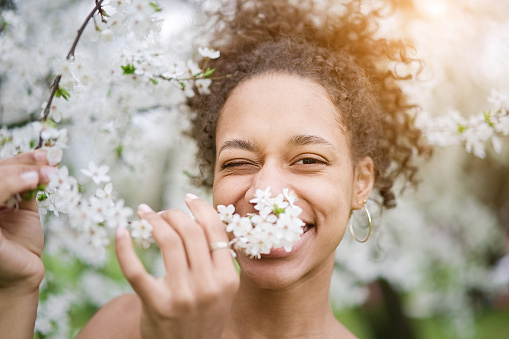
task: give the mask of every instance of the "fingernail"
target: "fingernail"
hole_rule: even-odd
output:
[[[35,171],[28,171],[30,172],[25,172],[20,175],[20,178],[27,184],[31,185],[35,185],[37,184],[39,180],[39,176],[37,172]]]
[[[127,232],[127,229],[126,231],[125,227],[120,226],[116,228],[116,238],[119,239],[120,239],[126,236]]]
[[[34,156],[37,161],[42,161],[47,160],[47,152],[44,150],[39,150],[34,152]]]
[[[191,193],[187,193],[185,197],[190,200],[198,199],[199,198],[195,195]]]
[[[138,210],[142,212],[143,213],[148,213],[155,212],[146,204],[141,204],[138,206]]]

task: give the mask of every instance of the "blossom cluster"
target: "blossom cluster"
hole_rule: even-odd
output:
[[[509,95],[496,90],[492,90],[491,94],[488,98],[488,102],[499,108],[494,112],[488,110],[472,116],[468,119],[464,118],[459,112],[453,111],[449,114],[439,117],[430,117],[424,113],[418,117],[417,122],[418,126],[422,129],[429,143],[441,147],[457,145],[463,145],[469,153],[471,153],[480,158],[485,158],[486,154],[486,145],[490,141],[496,153],[500,153],[502,146],[500,138],[509,135]]]
[[[50,165],[62,163],[64,151],[74,139],[78,139],[82,134],[100,145],[96,151],[96,162],[104,165],[98,166],[92,161],[87,168],[77,172],[89,178],[88,183],[80,184],[65,165],[61,165],[46,187],[29,194],[36,195],[41,215],[47,215],[50,211],[56,216],[65,215],[73,232],[81,243],[87,244],[99,253],[104,253],[104,247],[109,244],[113,229],[117,227],[130,227],[132,237],[146,249],[153,240],[151,234],[152,226],[144,220],[128,221],[133,214],[132,209],[126,206],[124,200],[115,200],[107,163],[120,163],[134,171],[144,162],[140,154],[138,138],[139,129],[133,121],[137,112],[145,112],[152,107],[170,106],[176,103],[166,102],[175,88],[189,97],[194,95],[194,88],[201,94],[207,94],[214,69],[203,69],[193,60],[181,61],[168,51],[160,48],[157,43],[147,43],[151,34],[158,32],[162,21],[154,15],[162,10],[157,2],[148,0],[117,0],[113,1],[96,1],[96,6],[82,26],[93,30],[79,30],[74,43],[66,59],[48,55],[54,68],[45,73],[40,71],[33,77],[48,78],[56,75],[50,99],[32,110],[32,116],[18,127],[0,127],[0,160],[38,148],[46,149]],[[19,12],[7,11],[1,14],[5,24],[2,38],[8,43],[12,43],[12,48],[0,57],[0,76],[13,65],[23,49],[31,47],[34,43],[25,43],[22,15],[24,7],[20,3]],[[106,44],[102,46],[109,58],[92,58],[75,50],[78,40],[88,39],[92,45],[121,38],[136,40],[120,51],[108,49]],[[219,52],[200,47],[197,52],[206,59],[219,58]],[[9,200],[9,206],[16,206],[23,197],[19,195]],[[17,91],[37,94],[41,101],[41,93],[31,88]],[[36,118],[40,108],[41,121],[30,121]],[[2,81],[9,85],[10,78],[6,77]],[[32,85],[38,83],[38,79],[31,79]],[[63,125],[69,128],[58,128]]]
[[[158,85],[159,81],[166,81],[183,91],[186,97],[193,97],[196,89],[200,95],[206,95],[210,94],[209,86],[212,82],[211,76],[216,69],[210,68],[202,68],[194,61],[190,59],[186,62],[175,60],[169,64],[166,53],[162,50],[153,49],[149,51],[139,50],[132,52],[125,52],[123,56],[126,64],[121,66],[124,74],[128,75],[132,75],[133,79],[141,78],[146,79],[153,85]],[[220,55],[219,51],[199,47],[198,52],[205,60],[218,58]]]
[[[305,224],[299,217],[302,211],[301,207],[295,206],[296,196],[293,192],[286,188],[284,189],[282,194],[272,197],[269,186],[265,190],[257,189],[254,198],[249,201],[254,204],[258,213],[250,213],[245,218],[235,213],[235,207],[231,204],[227,206],[218,205],[217,208],[221,219],[225,225],[227,232],[231,232],[235,238],[230,242],[237,249],[243,250],[246,254],[254,258],[261,258],[261,254],[269,254],[271,249],[284,248],[287,252],[291,251],[293,243],[298,240],[303,233]]]

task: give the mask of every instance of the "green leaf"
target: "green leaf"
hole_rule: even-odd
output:
[[[491,111],[486,111],[488,112],[483,112],[484,114],[484,118],[486,122],[487,122],[490,127],[494,128],[495,126],[493,122],[491,120]]]
[[[71,95],[70,94],[66,89],[60,86],[59,85],[59,89],[61,93],[61,95],[65,98],[63,99],[68,100],[68,97],[69,99]]]
[[[37,188],[31,190],[23,194],[22,198],[26,201],[30,200],[35,197],[36,197],[38,192],[44,190],[46,186],[47,185],[39,184]]]
[[[0,31],[1,32],[5,29],[6,29],[8,25],[9,25],[7,21],[5,21],[5,20],[2,16],[1,20]]]
[[[48,195],[47,194],[43,192],[43,193],[37,196],[37,200],[40,201],[46,200],[48,197]]]
[[[212,75],[215,71],[215,69],[214,68],[210,69],[212,68],[206,68],[208,69],[204,72],[203,77],[206,78]]]
[[[156,12],[161,12],[162,10],[162,9],[158,3],[154,1],[152,1],[151,0],[150,5],[154,10]]]
[[[148,79],[151,80],[149,81],[153,83],[151,84],[157,85],[158,83],[159,82],[155,79],[153,78]]]
[[[38,143],[39,142],[33,139],[31,139],[30,142],[30,148],[32,149],[37,146]]]
[[[276,205],[274,205],[273,210],[274,210],[274,214],[277,216],[278,216],[286,210],[284,208],[280,208]]]
[[[128,64],[124,66],[121,66],[122,69],[124,74],[134,74],[136,70],[135,66],[131,64]]]
[[[55,96],[58,98],[63,97],[67,102],[70,97],[70,93],[64,88],[60,86],[59,86],[55,92]]]
[[[121,156],[122,158],[123,150],[123,145],[121,144],[115,148],[116,155],[120,158]]]

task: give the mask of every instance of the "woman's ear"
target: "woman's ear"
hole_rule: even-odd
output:
[[[357,163],[355,168],[354,179],[354,183],[352,195],[351,209],[359,209],[364,205],[364,201],[368,199],[370,195],[374,185],[374,167],[373,160],[369,157],[365,157]]]

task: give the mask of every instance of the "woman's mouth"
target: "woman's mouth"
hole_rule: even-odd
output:
[[[283,248],[272,249],[269,254],[262,254],[260,258],[282,258],[290,256],[296,252],[302,247],[303,247],[312,235],[314,229],[316,226],[315,224],[305,223],[305,226],[303,228],[303,234],[300,235],[300,239],[293,243],[292,250],[288,252]],[[308,232],[311,230],[312,232]]]
[[[305,233],[315,226],[314,224],[309,224],[307,222],[303,228],[303,233]]]

